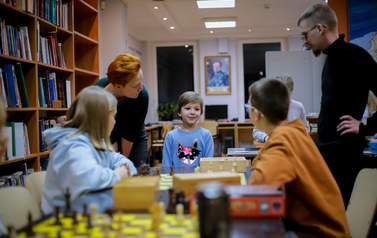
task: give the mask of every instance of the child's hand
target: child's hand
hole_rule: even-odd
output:
[[[132,173],[131,169],[130,168],[128,163],[126,163],[122,165],[115,169],[114,172],[120,176],[121,178],[126,177],[131,177]]]

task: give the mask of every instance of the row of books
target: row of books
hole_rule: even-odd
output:
[[[30,175],[28,174],[34,173],[34,169],[32,168],[29,169],[26,162],[25,162],[21,164],[20,169],[22,170],[18,171],[17,171],[8,175],[4,175],[0,177],[0,188],[2,188],[12,186],[21,186],[25,187],[25,176]]]
[[[5,65],[0,68],[0,94],[4,97],[5,101],[5,106],[7,107],[16,108],[29,107],[29,101],[27,92],[25,84],[24,75],[22,69],[21,63],[19,62],[14,65],[12,64]]]
[[[7,161],[24,157],[30,155],[30,151],[29,138],[28,134],[27,125],[22,122],[6,122],[6,126],[5,127],[8,137],[7,145],[7,149],[5,155],[3,156],[2,161]]]
[[[1,0],[5,3],[7,3],[21,10],[26,11],[32,13],[34,13],[34,0]]]
[[[39,61],[48,64],[55,66],[66,68],[66,66],[63,52],[62,47],[62,43],[58,43],[57,38],[57,33],[55,32],[50,32],[40,35],[39,36],[39,41],[40,45],[39,49]]]
[[[39,74],[39,85],[38,89],[39,103],[39,107],[53,107],[53,101],[61,100],[61,108],[69,108],[71,104],[71,82],[63,78],[57,78],[55,72],[44,71]]]
[[[63,3],[62,0],[36,0],[37,8],[37,16],[50,22],[58,26],[68,30],[68,3]]]
[[[43,131],[48,129],[51,128],[56,127],[59,122],[60,124],[59,118],[40,118],[39,121],[39,125],[40,151],[41,152],[47,151],[47,146],[42,134],[43,134]]]
[[[4,20],[0,20],[0,53],[6,55],[22,58],[23,59],[32,60],[31,50],[30,47],[30,43],[27,26],[18,26],[6,25]]]

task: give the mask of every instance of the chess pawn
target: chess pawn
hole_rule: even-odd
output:
[[[199,166],[197,166],[194,170],[195,173],[198,174],[200,170]]]
[[[212,166],[212,162],[209,162],[209,168],[207,172],[210,173],[214,172],[213,171]]]
[[[96,215],[97,211],[98,205],[93,203],[93,204],[90,205],[91,212],[90,216],[91,220],[91,224],[95,226],[97,223],[96,219],[97,213]]]
[[[158,203],[158,204],[160,211],[160,219],[164,219],[166,215],[165,208],[165,203],[161,201]]]
[[[176,207],[176,219],[177,223],[181,223],[185,220],[184,213],[184,208],[183,204],[177,204]]]
[[[220,172],[223,172],[224,170],[224,166],[223,161],[221,161],[220,166]]]
[[[236,172],[237,174],[238,171],[238,167],[237,169],[238,165],[235,159],[234,160],[233,165],[232,172]]]

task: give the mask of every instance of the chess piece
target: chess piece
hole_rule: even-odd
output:
[[[197,166],[194,170],[196,174],[198,174],[200,170],[199,166]]]
[[[185,201],[185,195],[183,190],[180,190],[176,191],[176,197],[175,195],[176,204],[180,204],[184,205]]]
[[[96,221],[98,205],[94,203],[92,203],[91,205],[90,203],[91,215],[90,213],[91,223],[94,225],[96,225],[97,222]]]
[[[35,236],[35,233],[32,228],[33,226],[32,219],[32,215],[29,211],[28,214],[28,222],[26,230],[26,234],[28,238],[29,237]]]
[[[83,212],[82,216],[84,217],[88,217],[87,209],[87,205],[85,202],[83,205]]]
[[[7,227],[8,231],[8,237],[11,238],[17,238],[17,233],[14,227],[13,226],[9,226]]]
[[[222,158],[220,164],[220,172],[223,172],[224,170],[224,160],[225,162],[224,158]]]
[[[139,175],[144,176],[150,175],[150,168],[147,164],[146,165],[144,161],[141,161],[140,164],[139,171]]]
[[[174,214],[175,212],[176,201],[175,199],[174,192],[174,188],[172,187],[168,189],[169,197],[169,202],[167,206],[166,212],[169,214]]]
[[[60,206],[55,206],[55,221],[54,225],[62,225],[61,221],[60,220],[59,214],[60,208]]]
[[[184,213],[184,208],[183,204],[177,204],[176,206],[176,210],[177,214],[176,215],[176,219],[177,223],[181,223],[185,220]]]
[[[77,219],[77,210],[73,210],[72,213],[73,222],[72,223],[73,225],[77,225],[79,223]]]
[[[66,190],[66,193],[64,194],[65,200],[65,208],[64,217],[71,217],[72,215],[71,207],[70,202],[70,192],[68,187]]]
[[[93,226],[91,222],[91,217],[93,216],[89,215],[86,217],[88,218],[87,221],[87,227],[85,228],[89,229],[93,228]]]
[[[156,168],[157,170],[156,176],[157,174],[157,176],[161,177],[160,172],[160,168]]]
[[[159,211],[160,209],[160,218],[163,219],[164,219],[166,215],[165,208],[165,203],[161,201],[158,203],[159,208],[160,207]]]
[[[171,168],[170,175],[171,176],[173,176],[175,174],[174,171],[174,167],[172,165],[171,167],[170,170]]]
[[[111,218],[113,218],[113,210],[110,208],[107,209],[103,212],[106,214]]]
[[[117,213],[118,217],[117,221],[118,225],[118,233],[122,234],[121,233],[123,225],[122,217],[123,213],[121,210],[118,210]]]
[[[212,166],[212,162],[209,162],[209,167],[207,172],[210,173],[214,172],[213,171]]]
[[[151,225],[151,229],[154,230],[158,229],[159,225],[160,225],[161,219],[160,215],[161,213],[160,209],[161,207],[155,202],[153,202],[149,209],[149,213],[151,214],[152,223]]]
[[[232,172],[236,172],[237,174],[238,170],[237,168],[238,166],[238,165],[236,161],[236,159],[234,159],[232,170]]]

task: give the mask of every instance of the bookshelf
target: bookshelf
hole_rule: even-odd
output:
[[[76,95],[85,87],[91,85],[99,79],[99,54],[98,31],[98,0],[67,0],[57,1],[57,4],[65,5],[67,20],[64,24],[68,23],[65,28],[52,23],[43,14],[41,15],[38,9],[42,9],[39,3],[44,1],[38,0],[34,0],[34,5],[33,13],[21,10],[17,7],[9,4],[9,0],[0,0],[0,16],[1,20],[5,20],[5,24],[15,26],[27,26],[30,44],[30,49],[32,60],[12,56],[3,54],[0,54],[0,68],[8,64],[12,64],[21,63],[30,106],[29,107],[15,108],[7,107],[7,121],[22,122],[27,125],[30,149],[30,155],[20,158],[16,158],[6,161],[0,161],[0,176],[8,175],[20,170],[22,165],[26,163],[28,168],[32,168],[36,171],[40,171],[41,160],[49,157],[49,151],[40,152],[39,118],[58,117],[66,114],[68,108],[59,108],[41,107],[39,102],[39,74],[46,71],[55,72],[57,78],[63,78],[70,83],[71,101],[73,101]],[[57,41],[62,44],[61,49],[63,53],[66,67],[61,67],[39,62],[38,57],[38,28],[41,35],[45,33],[56,31]]]

